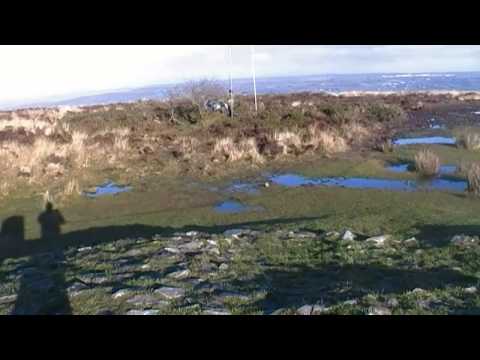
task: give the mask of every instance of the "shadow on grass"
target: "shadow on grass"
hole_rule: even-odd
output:
[[[470,236],[480,236],[480,225],[443,225],[427,224],[425,225],[418,225],[416,226],[419,230],[417,237],[419,239],[427,245],[437,247],[448,246],[453,236],[463,234]]]
[[[178,228],[133,224],[129,225],[97,227],[61,234],[60,226],[66,222],[59,210],[54,210],[51,204],[47,204],[45,211],[39,215],[38,220],[41,227],[42,238],[25,241],[24,236],[24,218],[20,216],[14,216],[5,220],[2,225],[0,235],[0,261],[8,258],[31,257],[20,267],[20,287],[18,291],[17,298],[12,314],[18,315],[27,314],[71,314],[71,308],[67,292],[68,285],[65,280],[66,265],[64,251],[68,248],[75,248],[100,244],[128,238],[151,237],[155,235],[170,236],[177,232],[198,231],[208,233],[219,233],[234,227],[248,227],[252,229],[281,224],[298,223],[306,221],[318,220],[318,218],[275,219],[263,221],[248,222],[219,226],[199,226],[195,225]],[[158,278],[161,274],[144,271],[141,276]],[[129,280],[126,278],[119,282],[111,285],[119,288],[124,286],[123,282]],[[133,263],[140,264],[140,259],[135,259]]]
[[[297,308],[305,304],[323,304],[327,306],[337,305],[345,301],[359,298],[369,294],[394,294],[398,295],[417,288],[428,290],[441,289],[452,286],[470,286],[478,280],[474,277],[466,276],[447,268],[437,268],[426,270],[416,270],[391,268],[375,264],[339,266],[334,264],[314,268],[306,266],[297,266],[287,269],[270,269],[250,281],[259,284],[266,285],[269,291],[268,297],[258,302],[254,305],[267,312],[273,311],[280,308]]]

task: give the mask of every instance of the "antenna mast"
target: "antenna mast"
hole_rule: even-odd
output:
[[[229,45],[228,50],[229,48],[229,69],[230,89],[230,113],[232,120],[233,118],[233,108],[234,104],[233,91],[232,69],[232,45]]]

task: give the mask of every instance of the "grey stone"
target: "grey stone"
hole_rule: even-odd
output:
[[[167,277],[175,279],[184,279],[189,277],[191,273],[190,270],[186,269],[185,270],[181,270],[173,272],[170,273],[166,275]]]
[[[92,247],[90,246],[86,247],[82,247],[77,249],[78,252],[86,252],[92,250]]]
[[[156,297],[150,294],[141,294],[133,297],[125,301],[128,303],[137,306],[164,306],[168,305],[168,303],[164,301],[160,300]]]
[[[239,239],[244,236],[248,235],[252,232],[250,230],[246,229],[231,229],[227,230],[222,234],[226,237],[234,238],[235,239]]]
[[[347,241],[351,241],[355,240],[356,236],[356,235],[351,232],[350,230],[346,230],[343,234],[342,236],[342,240]]]
[[[140,255],[144,252],[140,249],[132,249],[128,251],[123,255],[130,257],[135,257]]]
[[[459,234],[461,235],[456,235],[452,237],[451,242],[452,244],[461,246],[466,245],[470,245],[476,243],[475,238],[468,236],[464,234]]]
[[[155,290],[154,293],[159,295],[166,299],[171,300],[177,299],[181,298],[185,296],[185,289],[181,288],[167,287],[162,287],[160,288]]]
[[[365,242],[370,243],[376,246],[383,246],[385,243],[386,242],[391,239],[391,235],[380,235],[382,236],[377,236],[368,238]]]
[[[368,315],[390,315],[392,314],[391,310],[385,307],[379,306],[372,306],[374,307],[370,307],[368,311]]]
[[[329,311],[330,308],[322,305],[314,305],[312,309],[312,315],[316,315],[324,313],[328,311]]]
[[[477,287],[473,286],[471,287],[466,288],[465,287],[464,292],[468,294],[473,294],[477,292]]]
[[[18,296],[14,294],[13,295],[9,295],[0,297],[0,304],[8,304],[16,301],[16,300]]]
[[[313,305],[306,304],[297,309],[297,314],[302,315],[311,315],[313,311]]]
[[[358,300],[356,299],[351,299],[353,300],[348,300],[343,302],[344,305],[352,305],[350,306],[356,305],[358,304]]]
[[[117,299],[128,295],[131,294],[131,291],[127,289],[121,289],[112,294],[112,298],[115,299]]]
[[[208,315],[232,315],[230,314],[232,313],[225,309],[221,309],[214,308],[210,309],[207,309],[203,311],[203,314]]]
[[[178,248],[171,247],[167,247],[166,246],[165,251],[175,254],[177,254],[181,252]]]
[[[131,310],[127,312],[126,315],[132,315],[136,316],[143,315],[159,315],[157,314],[161,311],[159,310]]]
[[[199,232],[197,231],[189,231],[188,233],[187,231],[185,235],[189,237],[194,237],[199,235]]]
[[[196,251],[202,248],[203,246],[204,245],[200,242],[202,241],[195,240],[178,246],[178,250],[179,249],[182,251]]]
[[[77,282],[68,287],[67,291],[71,296],[75,296],[79,294],[81,292],[89,288],[88,286],[82,283]]]
[[[414,247],[418,246],[418,241],[415,237],[411,237],[413,238],[410,238],[404,241],[404,244],[408,247]]]
[[[229,265],[225,263],[223,263],[219,266],[219,270],[224,271],[228,270],[229,269]]]

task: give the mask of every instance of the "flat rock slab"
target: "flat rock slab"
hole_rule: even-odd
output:
[[[183,270],[175,271],[167,274],[166,276],[173,279],[183,279],[188,278],[191,274],[190,270],[186,269]]]
[[[18,296],[14,294],[15,295],[11,295],[5,296],[0,297],[0,304],[8,304],[12,303],[16,301]]]
[[[167,287],[162,287],[160,288],[155,290],[154,293],[159,295],[168,300],[173,300],[181,298],[185,296],[185,289],[181,288]]]
[[[133,315],[137,316],[142,315],[159,315],[157,314],[161,311],[157,310],[131,310],[127,312],[126,315]]]
[[[170,305],[166,302],[153,295],[149,294],[141,294],[128,299],[126,302],[135,306],[158,306],[162,307]]]
[[[230,314],[232,313],[225,309],[207,309],[203,311],[204,316],[205,315],[232,315]]]

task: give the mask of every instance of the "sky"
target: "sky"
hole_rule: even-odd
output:
[[[122,45],[118,46],[108,45],[57,45],[53,46],[39,45],[0,45],[0,104],[67,97],[98,93],[108,90],[134,87],[204,78],[228,78],[230,69],[234,78],[248,77],[251,71],[250,45],[232,45],[232,63],[229,67],[228,45]],[[459,46],[451,45],[431,46],[407,45],[403,46],[335,45],[255,45],[255,62],[257,77],[326,74],[440,72],[480,71],[480,46]]]

